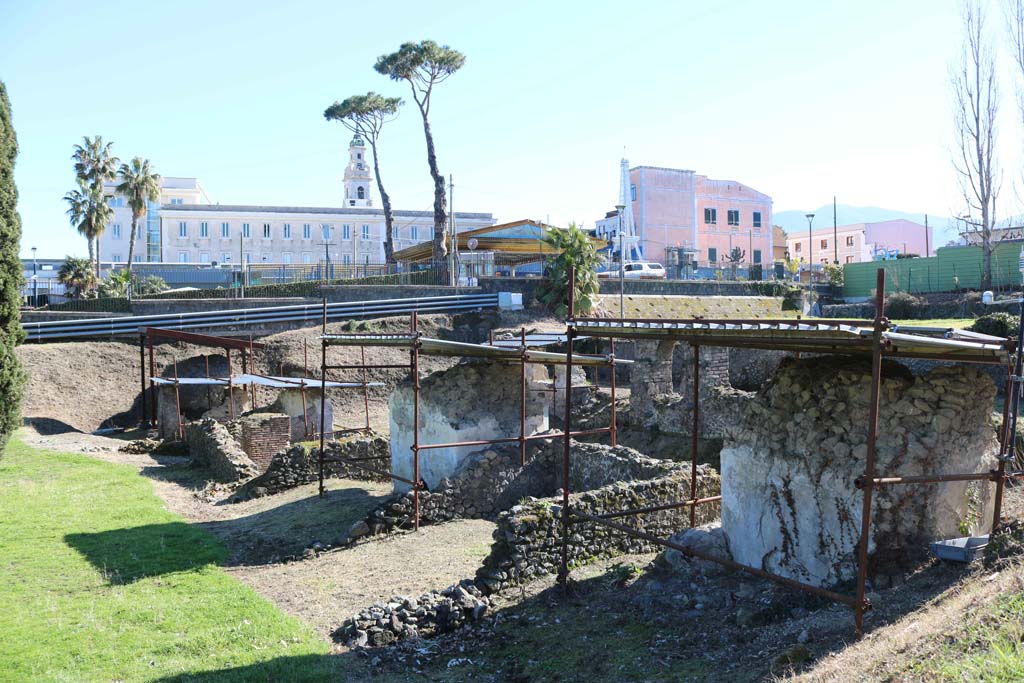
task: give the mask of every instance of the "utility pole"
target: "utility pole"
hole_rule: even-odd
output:
[[[625,209],[625,204],[616,205],[618,221],[619,253],[619,273],[620,295],[620,319],[624,319],[624,255],[622,225],[623,213]]]
[[[448,255],[449,286],[458,286],[458,273],[455,272],[456,262],[457,241],[455,237],[455,224],[453,204],[453,177],[450,173],[449,178],[449,216],[448,245],[449,243]]]
[[[808,219],[809,240],[807,257],[808,267],[808,285],[812,279],[813,271],[813,244],[812,223],[815,215],[812,211],[804,215]]]

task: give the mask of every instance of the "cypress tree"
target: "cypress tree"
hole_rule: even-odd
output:
[[[10,435],[20,424],[20,412],[23,386],[25,377],[14,348],[25,338],[20,322],[21,287],[23,280],[21,263],[19,259],[19,245],[21,233],[20,218],[17,212],[17,193],[14,178],[14,165],[17,152],[17,142],[12,123],[11,110],[5,84],[0,80],[0,456]]]

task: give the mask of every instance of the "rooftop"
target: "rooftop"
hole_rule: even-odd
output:
[[[334,215],[383,216],[383,209],[377,208],[333,207],[309,207],[242,205],[210,204],[162,204],[161,212],[178,212],[247,213],[315,214]],[[433,218],[433,211],[418,211],[396,210],[392,213],[397,217],[422,218]],[[493,215],[489,213],[455,212],[456,218],[485,220],[493,220]]]

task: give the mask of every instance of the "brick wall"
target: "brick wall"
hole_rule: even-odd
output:
[[[240,441],[243,449],[252,461],[258,465],[261,471],[266,471],[274,454],[287,448],[290,442],[290,418],[286,415],[269,413],[247,415],[241,420]]]

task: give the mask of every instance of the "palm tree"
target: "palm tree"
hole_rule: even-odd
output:
[[[131,282],[131,273],[135,244],[137,237],[139,220],[146,215],[148,202],[154,202],[159,199],[160,191],[160,175],[153,172],[149,160],[138,157],[134,157],[130,164],[122,164],[117,172],[121,182],[116,189],[117,193],[125,197],[132,212],[132,217],[127,265],[128,281]]]
[[[113,143],[104,143],[101,135],[91,137],[83,136],[83,144],[74,146],[74,152],[71,158],[74,162],[74,169],[81,188],[89,191],[89,204],[92,209],[89,222],[88,238],[95,241],[95,252],[91,248],[89,253],[95,253],[95,265],[97,278],[100,272],[100,252],[99,237],[104,232],[107,222],[112,216],[112,211],[99,209],[99,204],[105,204],[103,194],[103,183],[116,177],[118,158],[112,155],[111,150]]]
[[[94,244],[87,219],[89,203],[88,189],[79,181],[79,189],[64,194],[63,200],[68,203],[67,215],[72,226],[83,236],[87,238],[89,258],[90,264],[95,260]]]
[[[97,281],[96,277],[92,270],[92,264],[90,260],[68,256],[58,271],[58,281],[70,289],[72,298],[79,298],[83,292],[94,287]]]

